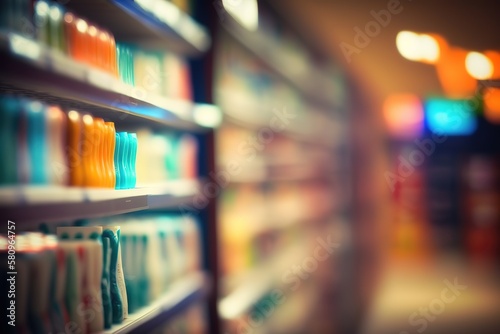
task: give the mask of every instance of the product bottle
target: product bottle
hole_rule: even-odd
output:
[[[129,163],[128,164],[130,153],[130,144],[128,134],[125,132],[120,132],[121,150],[120,166],[121,180],[120,189],[129,189],[130,178],[129,169],[128,167]]]
[[[18,99],[10,96],[2,96],[0,102],[0,108],[3,110],[0,113],[0,141],[3,154],[3,161],[0,165],[0,184],[4,185],[11,184],[16,184],[19,182],[18,171],[18,151],[20,147],[18,140],[20,133],[20,104]]]
[[[114,189],[116,184],[115,165],[114,160],[116,140],[116,134],[115,127],[113,122],[105,122],[108,132],[107,153],[108,169],[109,187]]]
[[[37,101],[25,101],[23,104],[27,122],[27,137],[28,159],[29,173],[28,182],[33,184],[42,185],[48,183],[47,162],[48,150],[47,135],[46,131],[47,123],[47,117],[46,106]]]
[[[106,178],[105,157],[104,152],[105,148],[104,146],[107,140],[105,131],[104,120],[101,118],[94,118],[94,161],[96,168],[96,174],[95,187],[104,187],[106,183]]]
[[[92,187],[96,186],[96,174],[95,147],[96,149],[95,140],[96,142],[94,120],[91,115],[83,115],[83,131],[82,154],[82,158],[84,173],[84,186],[88,187]]]
[[[49,29],[49,44],[52,49],[62,52],[64,52],[66,48],[65,42],[64,29],[64,11],[63,7],[56,3],[51,3],[50,7],[48,27]]]
[[[83,122],[81,114],[73,110],[68,112],[67,142],[67,156],[69,171],[70,185],[79,187],[83,186],[85,181],[84,176],[85,173],[82,156],[83,127]]]
[[[123,315],[124,319],[128,317],[128,305],[127,294],[124,275],[122,260],[122,251],[120,234],[121,234],[120,226],[103,226],[103,233],[113,233],[114,237],[117,241],[118,245],[117,252],[117,260],[116,264],[110,262],[110,270],[116,270],[116,284],[118,287],[121,298]]]
[[[110,272],[109,274],[111,254],[110,241],[107,237],[102,239],[103,247],[103,268],[101,280],[101,291],[102,295],[103,307],[104,329],[110,329],[112,325],[113,321],[112,314],[112,306],[110,291]]]
[[[47,160],[48,164],[47,168],[49,172],[50,184],[67,185],[68,181],[68,163],[66,159],[65,148],[66,142],[65,137],[67,121],[66,119],[66,115],[59,107],[51,106],[47,109],[48,115],[48,137],[49,135],[48,146],[49,156]]]
[[[122,189],[121,187],[123,175],[122,170],[121,163],[121,159],[123,155],[122,152],[123,150],[121,137],[119,133],[115,133],[115,149],[114,156],[115,178],[115,189]]]
[[[103,238],[107,238],[109,241],[111,251],[110,266],[110,288],[112,315],[113,323],[118,324],[122,322],[124,314],[123,311],[123,304],[121,294],[118,283],[117,274],[117,270],[119,246],[119,242],[118,235],[109,229],[105,229],[102,234]]]
[[[39,41],[47,46],[50,45],[49,16],[50,18],[50,6],[48,2],[43,0],[35,2],[34,9],[34,18],[36,25],[36,36]]]
[[[130,177],[130,181],[129,188],[135,188],[136,184],[137,177],[136,174],[136,160],[138,145],[137,137],[135,133],[129,133],[130,148],[129,169]]]

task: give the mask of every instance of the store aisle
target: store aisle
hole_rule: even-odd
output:
[[[363,327],[362,334],[400,334],[423,333],[429,334],[468,333],[500,333],[500,283],[498,270],[494,274],[487,268],[474,267],[463,262],[452,258],[447,258],[432,263],[404,265],[393,264],[388,267],[383,276],[382,283],[378,290],[369,314]]]

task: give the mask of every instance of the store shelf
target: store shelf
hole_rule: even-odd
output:
[[[249,112],[245,113],[240,110],[237,114],[232,112],[227,109],[223,108],[222,112],[224,113],[224,120],[228,123],[241,127],[258,131],[265,128],[269,128],[269,121],[260,120],[255,117],[255,115]],[[291,139],[305,144],[324,147],[328,149],[336,148],[336,142],[327,138],[318,136],[318,133],[314,134],[308,134],[290,127],[285,129],[279,133]],[[336,131],[333,128],[332,131]]]
[[[276,311],[270,316],[264,319],[264,323],[255,329],[255,334],[288,333],[330,333],[333,331],[313,331],[310,324],[314,324],[314,315],[318,313],[320,307],[322,307],[321,301],[318,295],[317,287],[306,281],[307,286],[302,286],[296,291],[287,292],[284,296],[285,302],[277,306]]]
[[[258,302],[264,296],[274,288],[278,288],[282,285],[281,276],[284,271],[295,263],[304,253],[304,245],[297,244],[290,247],[284,251],[280,251],[278,255],[261,265],[235,277],[227,278],[224,283],[228,286],[231,292],[219,301],[218,307],[220,315],[224,319],[235,319],[242,315]]]
[[[164,185],[148,187],[148,209],[162,209],[175,208],[182,204],[188,203],[192,203],[193,198],[199,193],[201,182],[194,180],[180,180],[178,181],[173,181],[165,183]]]
[[[240,113],[237,115],[228,111],[227,109],[223,110],[224,115],[224,119],[229,123],[238,126],[255,130],[257,131],[264,128],[269,127],[269,124],[264,121],[255,120],[254,116],[247,117],[246,115],[251,115],[251,113]],[[325,140],[316,135],[310,135],[306,134],[296,131],[292,128],[288,128],[278,133],[281,134],[299,142],[319,146],[323,146],[327,148],[334,148],[335,146],[333,142],[329,142]]]
[[[103,217],[148,209],[173,208],[183,203],[189,203],[199,190],[199,182],[188,180],[179,180],[152,187],[142,187],[128,190],[98,189],[91,189],[49,186],[25,186],[0,188],[0,212],[3,218],[14,221],[24,228],[36,227],[40,223],[54,223],[81,219]]]
[[[188,56],[198,55],[208,50],[211,44],[211,40],[207,30],[182,11],[175,5],[168,1],[164,1],[114,0],[72,0],[67,3],[68,7],[80,15],[111,31],[117,40],[131,42],[145,48],[164,49]],[[140,5],[147,6],[155,5],[152,13]]]
[[[265,33],[249,31],[243,27],[229,15],[225,15],[222,26],[225,31],[259,59],[266,66],[283,79],[289,83],[311,102],[320,105],[329,112],[334,111],[338,109],[338,102],[331,99],[332,94],[324,94],[316,88],[316,82],[319,86],[327,80],[323,73],[313,67],[309,66],[298,71],[292,66],[284,60],[290,59],[290,55]]]
[[[248,232],[248,237],[252,238],[269,233],[287,233],[293,229],[297,230],[299,229],[304,230],[309,227],[318,226],[327,221],[334,211],[331,209],[322,214],[318,214],[315,216],[303,209],[294,209],[296,208],[285,211],[279,209],[271,210],[273,209],[252,210],[252,215],[260,218],[256,218]]]
[[[265,129],[272,129],[271,121],[274,116],[272,110],[267,110],[257,101],[251,101],[235,92],[223,91],[218,92],[217,100],[224,116],[224,120],[227,124],[231,124],[240,127],[257,131]],[[296,117],[290,119],[288,124],[283,128],[278,131],[273,130],[276,134],[283,135],[298,142],[310,145],[319,146],[328,149],[333,149],[337,148],[341,137],[346,130],[341,127],[343,123],[332,118],[327,121],[320,124],[309,124],[305,125],[303,121]],[[297,110],[288,110],[287,112],[297,116]],[[309,115],[314,112],[310,110]]]
[[[279,182],[280,183],[293,183],[320,180],[328,181],[333,180],[336,172],[332,164],[321,160],[305,159],[301,162],[297,161],[288,161],[290,162],[277,161],[273,163],[270,158],[265,158],[259,161],[254,161],[247,163],[241,163],[242,167],[239,173],[230,176],[228,182],[233,185],[246,184],[263,184]],[[218,166],[219,171],[227,170],[231,163],[239,160],[235,159],[227,159],[227,161],[221,161]]]
[[[166,293],[150,305],[132,314],[121,324],[113,327],[102,334],[109,334],[113,333],[117,334],[126,333],[148,333],[163,323],[171,319],[176,315],[180,313],[193,304],[205,298],[208,293],[209,281],[207,275],[203,273],[196,273],[174,282]]]
[[[66,107],[91,112],[95,116],[100,117],[123,124],[146,125],[154,127],[167,127],[181,130],[200,131],[206,130],[219,124],[221,116],[220,112],[215,106],[195,104],[189,101],[170,99],[125,84],[116,78],[106,73],[77,62],[62,54],[49,49],[35,41],[11,32],[1,32],[0,37],[0,53],[2,57],[2,71],[0,75],[0,89],[14,93],[19,92],[52,103]]]

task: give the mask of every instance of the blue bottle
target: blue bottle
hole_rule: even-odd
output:
[[[0,142],[3,159],[3,161],[0,165],[0,185],[8,185],[17,184],[20,180],[18,176],[18,153],[19,149],[18,135],[20,131],[21,122],[20,115],[20,104],[18,99],[10,96],[3,96],[0,101],[0,108],[3,112],[0,112]]]
[[[23,102],[23,108],[26,117],[27,143],[28,154],[27,155],[27,161],[29,168],[28,183],[36,184],[38,185],[47,184],[49,180],[47,168],[48,146],[47,135],[46,131],[47,125],[47,117],[46,106],[40,102],[27,100]]]
[[[129,133],[130,148],[129,167],[130,179],[129,188],[135,188],[136,184],[137,177],[136,172],[136,162],[138,143],[137,139],[137,135],[134,133]]]
[[[120,170],[121,176],[120,189],[129,189],[129,185],[130,181],[129,165],[130,145],[129,138],[127,132],[120,132],[121,155],[120,160]]]
[[[115,145],[114,158],[115,176],[116,180],[115,181],[115,189],[121,189],[122,179],[121,156],[122,158],[122,146],[121,137],[118,131],[115,135]]]

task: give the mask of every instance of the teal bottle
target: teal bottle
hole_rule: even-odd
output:
[[[118,236],[111,230],[107,229],[103,231],[103,239],[106,238],[109,240],[109,244],[111,252],[109,267],[109,284],[111,300],[112,320],[113,324],[120,324],[123,320],[123,305],[121,296],[117,280],[117,265],[118,261],[119,241]]]
[[[138,284],[140,293],[139,296],[139,303],[140,307],[148,305],[150,301],[150,287],[149,278],[147,274],[147,267],[146,265],[147,261],[141,260],[140,263],[139,280]],[[148,239],[148,235],[142,235],[139,240],[140,245],[140,249],[139,253],[140,255],[140,259],[147,259]]]
[[[0,185],[8,185],[17,184],[19,181],[17,164],[18,166],[18,150],[20,149],[18,141],[18,137],[20,132],[21,121],[20,114],[20,104],[18,99],[10,96],[3,96],[0,100],[0,142],[3,159],[2,163],[0,165]]]
[[[130,146],[128,134],[125,132],[120,132],[121,155],[120,160],[120,170],[121,176],[120,189],[129,189],[129,181],[130,177],[129,168],[129,164]]]
[[[130,176],[129,183],[129,188],[133,189],[136,185],[136,178],[137,180],[136,171],[136,162],[138,143],[137,139],[137,135],[134,133],[129,133],[130,151],[130,156],[128,160],[129,162],[129,172]]]
[[[128,76],[128,84],[135,86],[135,82],[134,63],[134,52],[131,47],[127,47],[126,50],[127,57],[126,58],[126,65]]]
[[[117,60],[119,76],[121,81],[129,85],[133,86],[135,85],[134,62],[133,51],[130,46],[122,43],[118,43],[116,48],[117,50]]]
[[[120,161],[122,154],[122,147],[121,138],[118,132],[115,135],[115,147],[114,156],[115,178],[115,189],[122,189],[121,186],[122,173],[121,168],[121,161]]]
[[[48,183],[47,160],[48,154],[48,145],[46,129],[47,125],[46,120],[47,115],[46,110],[46,106],[37,101],[24,101],[24,107],[27,123],[27,143],[28,153],[29,175],[29,183],[40,185]]]

